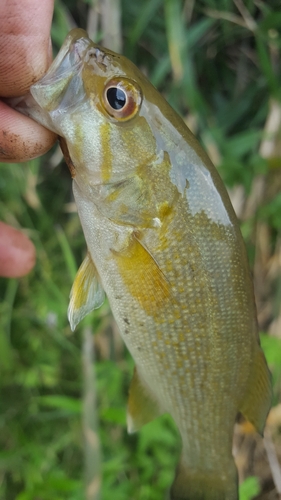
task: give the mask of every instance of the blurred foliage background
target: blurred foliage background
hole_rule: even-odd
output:
[[[37,246],[37,263],[33,273],[20,280],[0,279],[0,498],[4,500],[79,500],[87,497],[84,488],[84,457],[81,396],[85,385],[85,358],[81,353],[85,337],[94,339],[97,404],[102,452],[102,500],[163,500],[172,481],[180,450],[180,441],[172,420],[167,415],[146,426],[137,435],[127,436],[125,421],[126,399],[134,365],[120,338],[107,303],[84,321],[72,335],[66,316],[70,288],[77,269],[85,254],[85,244],[72,196],[70,176],[57,146],[47,156],[25,164],[0,166],[0,218],[16,227],[23,228]],[[69,30],[75,26],[86,28],[94,40],[126,55],[136,63],[181,115],[205,147],[227,186],[241,225],[254,277],[259,320],[263,346],[273,375],[274,406],[269,416],[264,443],[248,424],[241,422],[235,427],[234,452],[239,472],[241,500],[257,499],[270,500],[280,498],[281,422],[281,221],[281,72],[280,64],[281,30],[280,0],[137,0],[56,0],[52,32],[54,56]]]

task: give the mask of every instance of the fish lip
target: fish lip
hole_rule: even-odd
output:
[[[47,72],[41,79],[41,80],[33,85],[32,88],[36,88],[38,83],[43,84],[48,84],[50,79],[55,80],[63,78],[67,74],[76,70],[78,65],[80,66],[84,58],[86,52],[91,42],[85,30],[79,28],[75,28],[69,32],[63,44],[56,57],[49,68]],[[61,66],[63,66],[63,63],[67,56],[71,56],[67,62],[66,66],[63,70],[59,71]]]
[[[56,57],[43,77],[37,82],[31,86],[30,91],[37,103],[43,108],[48,109],[52,96],[49,94],[48,89],[54,89],[55,86],[63,88],[65,81],[65,87],[73,75],[79,73],[83,64],[86,53],[91,42],[87,34],[83,29],[76,28],[70,31]]]
[[[30,87],[30,91],[35,100],[43,110],[50,112],[58,107],[63,96],[70,83],[76,76],[76,80],[81,73],[85,57],[88,51],[89,45],[92,43],[85,31],[79,28],[74,28],[67,36],[59,52],[43,78]]]

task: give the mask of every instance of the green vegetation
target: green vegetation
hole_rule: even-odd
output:
[[[107,303],[83,322],[72,335],[66,316],[69,293],[75,273],[85,254],[85,243],[72,199],[70,176],[55,147],[47,156],[23,165],[0,165],[0,219],[17,227],[23,227],[37,246],[37,263],[33,273],[20,280],[0,279],[0,479],[0,498],[4,500],[79,500],[84,498],[83,438],[81,421],[83,384],[82,346],[85,329],[91,329],[94,338],[98,417],[102,450],[102,500],[163,500],[172,481],[180,450],[179,436],[170,418],[166,415],[145,427],[137,435],[127,436],[125,421],[126,399],[134,365],[118,335]],[[281,22],[280,0],[188,0],[184,2],[175,0],[122,0],[120,7],[123,41],[122,52],[129,57],[145,72],[173,106],[185,119],[209,153],[229,189],[239,217],[255,279],[259,322],[264,333],[262,342],[273,373],[275,405],[280,401],[281,359],[281,82],[280,76]],[[52,31],[55,53],[73,24],[86,28],[91,7],[97,13],[97,3],[84,0],[57,0]],[[262,491],[260,499],[267,499],[274,486],[265,456],[261,454],[254,465],[248,461],[239,471],[242,477],[259,475],[261,482],[251,477],[242,485],[241,498],[247,500]],[[118,9],[118,2],[106,0],[97,30],[89,26],[97,41],[103,41],[113,31],[118,34],[112,43],[117,47],[121,26],[106,23],[111,3]],[[281,418],[271,429],[277,452],[281,454],[280,433]],[[249,460],[253,457],[250,443],[247,450]]]

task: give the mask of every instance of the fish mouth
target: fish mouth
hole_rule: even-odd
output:
[[[46,74],[37,82],[31,86],[30,92],[40,107],[49,112],[55,111],[59,108],[60,112],[76,105],[83,99],[84,95],[83,83],[81,77],[84,58],[91,42],[85,30],[79,29],[72,29],[66,38],[58,54],[49,68]]]

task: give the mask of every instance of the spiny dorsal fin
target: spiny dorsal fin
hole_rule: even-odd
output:
[[[153,396],[140,378],[136,368],[130,385],[129,394],[128,406],[127,411],[127,425],[128,433],[132,433],[137,431],[144,425],[148,423],[163,413],[160,409],[157,401]]]
[[[91,311],[101,306],[104,300],[105,294],[99,282],[99,277],[95,266],[88,252],[77,273],[70,293],[70,300],[68,310],[68,318],[72,331],[74,331],[79,322]]]

